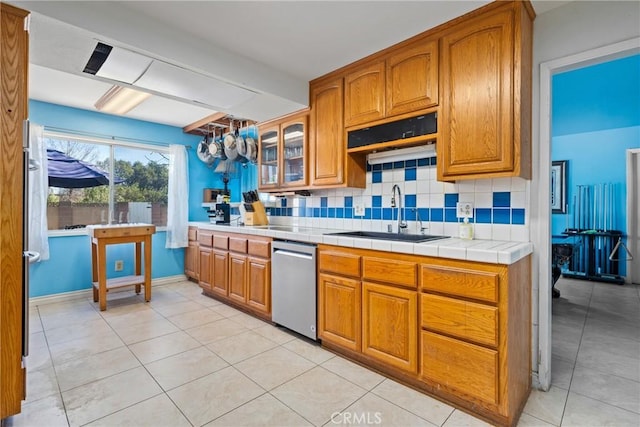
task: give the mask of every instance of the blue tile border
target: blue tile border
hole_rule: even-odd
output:
[[[483,223],[487,224],[491,223],[492,219],[492,209],[490,208],[479,208],[475,209],[475,217],[476,223]]]
[[[266,210],[273,216],[294,216],[314,218],[355,218],[393,221],[397,220],[397,208],[382,205],[382,196],[372,196],[372,206],[366,208],[364,216],[354,216],[353,199],[345,197],[345,202],[343,206],[329,207],[270,207]],[[430,221],[437,222],[460,222],[456,215],[456,208],[450,206],[453,200],[457,200],[457,194],[448,194],[449,200],[445,202],[445,207],[438,207],[426,208],[417,206],[417,195],[410,194],[405,196],[404,219],[410,221],[417,221],[416,208],[419,213],[420,219],[424,222]],[[496,207],[494,208],[476,208],[474,217],[469,221],[480,224],[500,224],[525,225],[526,210],[521,208]],[[230,214],[239,215],[239,210],[233,207]]]
[[[520,209],[514,208],[513,210],[512,208],[512,213],[511,224],[518,225],[524,225],[525,223],[525,209]]]
[[[350,206],[327,207],[277,207],[270,207],[266,210],[273,216],[293,216],[314,218],[355,218],[393,221],[397,220],[397,209],[382,205],[381,196],[372,196],[372,207],[366,207],[364,216],[354,216],[353,199],[349,201]],[[456,217],[456,207],[445,206],[444,208],[438,207],[429,208],[417,207],[416,195],[405,196],[404,219],[408,221],[417,221],[416,209],[419,213],[420,219],[424,222],[430,221],[437,222],[457,222],[461,221]],[[498,207],[496,208],[476,208],[474,217],[469,221],[480,224],[500,224],[525,225],[525,209],[519,208]],[[230,214],[239,215],[239,210],[233,207]]]
[[[319,196],[319,207],[310,207],[312,200],[301,198],[297,202],[281,198],[276,203],[277,207],[266,208],[271,216],[295,216],[312,218],[367,219],[390,221],[397,221],[397,209],[383,204],[383,195],[377,194],[364,196],[358,202],[366,204],[364,215],[356,216],[354,210],[354,196],[335,197]],[[474,217],[470,221],[479,224],[493,224],[526,225],[526,210],[522,208],[512,208],[511,192],[507,191],[491,192],[491,207],[476,207]],[[418,205],[418,194],[404,194],[404,219],[408,221],[417,221],[418,214],[423,222],[457,222],[461,221],[456,217],[456,204],[460,199],[460,193],[444,193],[444,206],[423,207]],[[425,158],[372,165],[367,164],[367,171],[372,174],[371,183],[382,183],[384,171],[403,171],[404,182],[412,182],[412,188],[423,188],[430,183],[423,181],[417,182],[418,168],[432,168],[436,163],[436,157]],[[337,206],[329,205],[330,199],[336,200]],[[317,196],[313,204],[318,203]],[[232,209],[233,214],[238,209]]]
[[[495,208],[497,209],[493,209],[493,223],[496,224],[510,224],[511,218],[511,214],[510,209],[506,208]]]

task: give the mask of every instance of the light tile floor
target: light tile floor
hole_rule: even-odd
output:
[[[524,410],[525,414],[536,418],[522,417],[520,425],[541,425],[540,420],[552,425],[573,426],[640,426],[640,285],[620,285],[561,278],[556,286],[561,292],[561,297],[552,301],[552,385],[548,392],[533,390]]]
[[[109,295],[108,311],[101,312],[89,298],[40,305],[31,309],[30,352],[28,363],[28,398],[21,414],[4,420],[4,426],[156,426],[322,426],[362,424],[390,426],[478,426],[487,424],[463,412],[348,361],[302,339],[205,296],[194,282],[180,282],[155,288],[152,302],[147,304],[128,291]],[[640,426],[640,294],[637,287],[562,280],[558,285],[563,297],[553,303],[553,385],[548,393],[533,391],[518,425]]]

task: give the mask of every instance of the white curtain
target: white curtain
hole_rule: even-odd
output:
[[[37,165],[38,168],[29,172],[28,211],[29,225],[28,223],[29,238],[28,247],[30,251],[34,251],[40,253],[40,261],[49,259],[48,227],[47,220],[47,204],[48,186],[47,159],[46,146],[43,137],[44,126],[31,123],[29,132],[30,138],[30,149],[29,156],[33,164]]]
[[[179,248],[188,246],[188,164],[186,147],[182,145],[170,145],[169,164],[168,195],[167,229],[166,232],[166,248]]]

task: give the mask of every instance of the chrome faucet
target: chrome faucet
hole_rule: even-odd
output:
[[[413,208],[413,210],[416,214],[416,218],[419,224],[418,231],[419,229],[419,233],[424,235],[425,233],[425,229],[429,228],[428,227],[424,227],[419,213],[419,209],[417,208]]]
[[[407,226],[406,222],[402,219],[403,207],[402,198],[402,194],[400,188],[397,184],[394,184],[393,189],[392,187],[391,207],[396,207],[398,208],[398,221],[397,226],[398,230],[396,231],[399,233],[407,233]],[[397,207],[396,204],[396,198],[395,200],[396,189],[398,194],[398,202]]]

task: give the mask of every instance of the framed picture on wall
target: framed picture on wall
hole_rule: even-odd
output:
[[[551,203],[552,213],[565,214],[567,213],[567,181],[566,177],[567,171],[567,165],[568,161],[553,161],[551,169]]]

